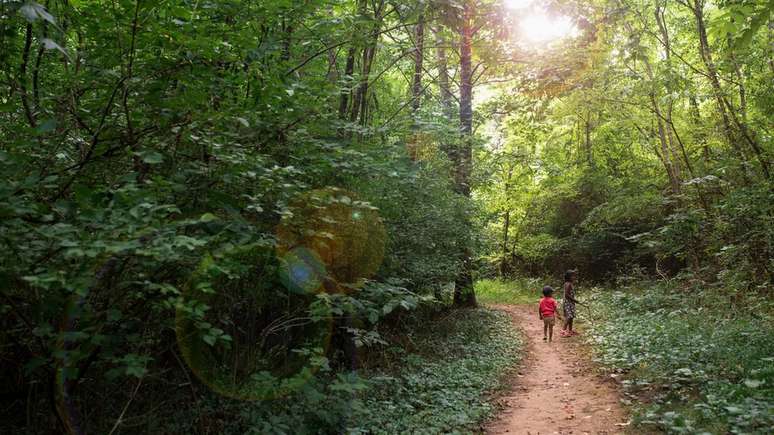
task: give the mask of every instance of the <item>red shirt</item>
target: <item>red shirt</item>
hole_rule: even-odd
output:
[[[551,297],[544,297],[540,300],[539,309],[543,317],[553,317],[556,311],[557,305],[556,301]]]

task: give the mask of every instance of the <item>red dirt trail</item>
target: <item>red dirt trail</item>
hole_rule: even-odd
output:
[[[611,382],[605,381],[595,370],[587,354],[583,351],[580,337],[560,338],[559,333],[561,326],[559,321],[555,327],[553,343],[543,342],[542,322],[538,318],[536,305],[499,305],[494,308],[508,312],[517,326],[523,330],[528,340],[523,360],[517,374],[513,374],[514,378],[510,390],[498,399],[498,403],[503,409],[496,419],[485,428],[487,434],[522,434],[535,435],[558,434],[625,434],[628,419],[619,402],[619,396]]]

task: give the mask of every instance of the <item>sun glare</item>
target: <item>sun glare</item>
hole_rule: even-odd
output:
[[[503,0],[505,7],[520,16],[517,20],[518,26],[518,30],[523,42],[533,43],[546,43],[551,41],[568,37],[576,36],[578,31],[572,20],[568,16],[548,14],[540,4],[540,0]]]
[[[520,32],[525,39],[532,42],[542,43],[573,36],[577,34],[577,29],[573,22],[569,17],[563,16],[550,16],[544,13],[540,12],[528,15],[519,20],[519,26]]]
[[[527,7],[533,3],[533,0],[504,0],[504,3],[507,8],[515,10],[520,9],[526,8]]]

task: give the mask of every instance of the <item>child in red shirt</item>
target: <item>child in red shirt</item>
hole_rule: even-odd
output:
[[[554,289],[548,285],[543,288],[543,298],[541,298],[539,305],[539,317],[544,323],[544,336],[543,340],[550,342],[552,341],[553,327],[555,323],[555,319],[557,307],[557,304],[555,300],[552,296]]]

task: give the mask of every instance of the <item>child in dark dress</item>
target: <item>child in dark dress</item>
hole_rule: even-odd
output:
[[[569,270],[565,274],[563,306],[565,320],[564,321],[563,328],[561,332],[561,337],[567,337],[575,335],[579,335],[579,333],[573,330],[573,321],[576,315],[576,303],[578,302],[575,298],[575,291],[574,284],[576,277],[576,271]]]

